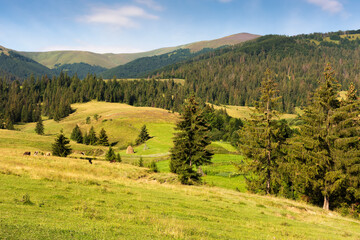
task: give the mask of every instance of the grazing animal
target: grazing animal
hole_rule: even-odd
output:
[[[37,151],[36,151],[34,152],[34,156],[36,156],[40,153]]]
[[[26,156],[30,156],[31,154],[31,152],[24,152],[24,154],[22,155]]]
[[[82,153],[80,154],[85,156],[85,152],[80,152]]]
[[[51,154],[52,153],[48,152],[44,155],[49,156],[51,156]]]

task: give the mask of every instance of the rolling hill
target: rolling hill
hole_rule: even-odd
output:
[[[53,68],[59,65],[77,63],[81,62],[106,68],[111,68],[125,64],[139,58],[160,55],[174,51],[178,49],[189,49],[193,52],[199,51],[205,48],[216,48],[227,45],[232,45],[257,38],[259,35],[244,33],[236,34],[226,37],[214,40],[197,42],[173,47],[168,47],[140,53],[124,53],[118,54],[108,53],[104,54],[82,51],[61,51],[39,52],[19,52],[19,53],[40,63],[49,68]]]
[[[301,202],[268,196],[249,194],[234,177],[223,176],[223,186],[217,188],[220,176],[231,171],[231,164],[224,166],[224,162],[242,161],[240,155],[218,154],[214,155],[214,164],[203,167],[210,173],[205,179],[207,183],[197,186],[185,186],[178,183],[176,175],[168,172],[168,161],[158,154],[167,152],[171,144],[172,129],[178,118],[177,114],[154,108],[138,108],[122,104],[98,102],[91,102],[72,105],[77,111],[59,122],[44,120],[45,135],[41,136],[34,133],[34,123],[18,125],[19,131],[0,130],[0,232],[0,239],[173,239],[339,239],[359,239],[360,222],[354,219],[343,217],[337,212],[327,211]],[[83,132],[93,125],[97,132],[102,127],[106,128],[111,142],[119,142],[114,147],[115,151],[121,153],[123,163],[111,163],[104,161],[104,151],[108,148],[101,146],[90,146],[71,142],[74,153],[67,158],[48,156],[23,156],[24,151],[50,152],[56,134],[62,127],[66,136],[70,135],[71,130],[78,122]],[[145,151],[142,146],[137,147],[135,155],[129,156],[119,147],[128,141],[132,141],[143,123],[148,125],[149,133],[153,137],[148,143],[149,149]],[[144,156],[147,165],[149,158],[157,160],[161,173],[150,172],[148,168],[135,166],[139,156]],[[96,158],[91,165],[85,159],[81,159],[80,151],[85,151],[87,155],[96,154]],[[91,123],[86,125],[85,118],[91,115]],[[100,116],[98,120],[93,118],[94,113]],[[211,176],[210,171],[218,174]],[[219,141],[218,145],[227,145]]]
[[[19,54],[14,51],[1,46],[0,47],[0,71],[4,73],[8,73],[16,77],[21,78],[26,78],[32,75],[37,76],[46,75],[50,76],[52,75],[52,71],[46,67],[42,65],[31,59]]]

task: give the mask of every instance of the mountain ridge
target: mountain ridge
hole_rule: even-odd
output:
[[[60,51],[34,52],[17,51],[17,53],[34,60],[49,68],[55,68],[59,65],[77,63],[81,63],[81,62],[106,68],[111,68],[128,63],[139,58],[160,55],[174,51],[178,49],[189,49],[193,52],[199,51],[205,48],[216,48],[228,45],[233,45],[258,38],[260,35],[245,33],[239,33],[217,39],[195,42],[173,47],[166,47],[148,51],[136,53],[121,53],[117,54],[113,53],[96,53],[88,51],[70,51],[72,50]]]

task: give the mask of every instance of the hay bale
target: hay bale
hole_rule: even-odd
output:
[[[128,146],[126,152],[126,154],[134,154],[134,150],[132,146]]]

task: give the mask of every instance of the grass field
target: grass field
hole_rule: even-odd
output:
[[[360,222],[342,217],[332,212],[325,212],[321,209],[293,201],[271,197],[253,195],[215,187],[203,186],[183,186],[178,184],[172,174],[166,173],[155,174],[147,172],[145,168],[140,168],[126,164],[114,164],[96,160],[92,166],[85,161],[77,159],[50,157],[19,156],[6,149],[0,149],[4,154],[0,159],[0,239],[7,239],[360,239]]]
[[[360,239],[360,222],[353,219],[345,218],[334,212],[326,212],[319,208],[284,199],[248,194],[246,190],[243,175],[237,175],[235,165],[244,161],[235,148],[225,142],[214,142],[211,147],[218,152],[213,158],[213,164],[201,167],[206,175],[203,179],[205,184],[198,186],[184,186],[179,184],[177,176],[169,172],[168,151],[172,144],[173,127],[179,116],[160,109],[148,108],[137,108],[122,104],[91,102],[72,105],[77,111],[58,123],[51,120],[44,120],[46,136],[39,136],[34,133],[34,124],[17,125],[18,131],[0,130],[0,239]],[[82,145],[70,142],[75,152],[66,158],[39,156],[23,156],[24,151],[36,151],[49,152],[55,137],[62,127],[67,137],[77,122],[83,131],[89,129],[92,124],[98,133],[102,126],[107,130],[111,142],[115,143],[115,152],[121,152],[123,163],[110,163],[102,160],[107,147]],[[126,155],[122,149],[125,143],[134,140],[145,122],[153,138],[147,142],[148,150],[144,150],[143,146],[135,147],[135,155]],[[147,168],[135,166],[140,156],[144,157],[145,166],[152,160],[156,160],[161,173],[152,173]],[[79,151],[90,153],[98,153],[92,165],[80,158]],[[91,124],[85,124],[86,116],[91,116]],[[94,113],[100,116],[98,120],[93,119]]]
[[[249,118],[251,113],[254,108],[252,107],[242,106],[224,105],[219,106],[215,105],[213,105],[215,109],[225,109],[229,115],[229,116],[242,119]],[[281,114],[280,117],[282,119],[289,119],[296,118],[297,115],[295,114]]]

